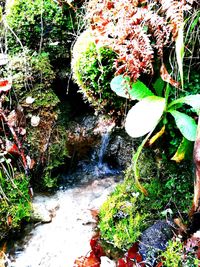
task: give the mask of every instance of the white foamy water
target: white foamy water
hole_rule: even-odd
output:
[[[56,212],[56,216],[53,218],[51,223],[43,224],[39,225],[32,230],[28,237],[24,238],[29,241],[24,241],[24,250],[16,251],[14,257],[8,267],[73,267],[75,259],[78,257],[86,255],[90,250],[89,242],[94,232],[95,221],[91,213],[91,209],[98,209],[102,203],[106,200],[108,194],[113,190],[117,183],[113,177],[108,177],[103,179],[94,180],[76,187],[58,191],[56,194],[50,197],[44,196],[36,196],[34,200],[35,203],[42,203],[48,206],[49,202],[54,201],[59,204],[59,208]]]

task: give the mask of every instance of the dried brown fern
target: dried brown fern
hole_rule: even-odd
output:
[[[180,26],[182,27],[184,20],[184,12],[188,12],[191,8],[194,1],[184,0],[179,1],[171,0],[144,1],[134,0],[91,0],[88,4],[87,9],[91,27],[96,40],[96,43],[101,46],[110,46],[118,55],[115,64],[117,74],[122,74],[129,75],[132,80],[137,80],[143,72],[144,73],[153,74],[153,62],[156,54],[160,59],[163,64],[163,50],[176,40]]]
[[[189,10],[193,7],[191,6],[193,2],[194,1],[187,1],[183,0],[179,1],[169,0],[160,0],[161,5],[162,7],[162,11],[164,15],[169,22],[174,40],[175,40],[178,34],[178,31],[184,22],[184,12]]]

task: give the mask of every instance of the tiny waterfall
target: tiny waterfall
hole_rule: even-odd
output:
[[[85,173],[85,175],[91,175],[95,177],[104,177],[110,175],[115,175],[120,173],[120,170],[112,167],[105,161],[105,157],[109,144],[111,135],[111,131],[112,127],[107,129],[103,129],[101,133],[101,141],[98,147],[93,152],[91,156],[90,162],[86,161],[82,161],[79,163],[79,167],[80,171]]]
[[[106,133],[102,135],[101,145],[99,150],[98,159],[98,165],[97,163],[98,168],[102,168],[103,164],[103,158],[106,150],[109,143],[110,138],[110,134],[111,133],[107,132]]]
[[[119,171],[115,169],[113,169],[107,164],[109,163],[104,162],[104,157],[109,144],[110,138],[110,131],[108,131],[102,134],[101,143],[97,156],[98,160],[94,168],[94,173],[96,177],[99,177],[109,175],[113,175],[119,173]]]

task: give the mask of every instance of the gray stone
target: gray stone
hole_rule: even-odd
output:
[[[56,216],[56,212],[59,208],[59,204],[55,201],[50,201],[50,198],[48,197],[43,197],[43,201],[41,201],[42,198],[38,196],[33,199],[32,208],[32,210],[31,221],[35,222],[48,223],[52,221],[52,218]]]
[[[111,137],[105,156],[108,162],[112,162],[123,169],[127,167],[131,162],[132,158],[132,152],[134,148],[133,138],[130,137],[125,131],[125,129],[118,128],[114,129],[111,135]]]
[[[139,248],[139,252],[142,256],[144,261],[148,263],[152,266],[154,266],[156,259],[157,254],[161,251],[165,250],[167,246],[167,242],[173,237],[175,230],[176,230],[174,224],[170,221],[160,220],[155,222],[152,226],[148,228],[142,233]]]

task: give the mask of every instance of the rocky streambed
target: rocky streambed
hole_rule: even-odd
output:
[[[90,245],[89,241],[94,233],[94,229],[96,225],[95,214],[108,195],[120,181],[120,177],[112,176],[99,179],[92,179],[91,175],[85,176],[76,186],[72,186],[61,189],[55,194],[50,196],[36,195],[33,200],[33,205],[36,209],[39,217],[47,223],[36,223],[33,229],[21,240],[15,241],[14,247],[9,251],[9,267],[65,267],[63,266],[72,267],[76,258],[81,256],[86,255],[90,252]],[[101,266],[115,266],[115,264],[109,260],[104,258]]]

